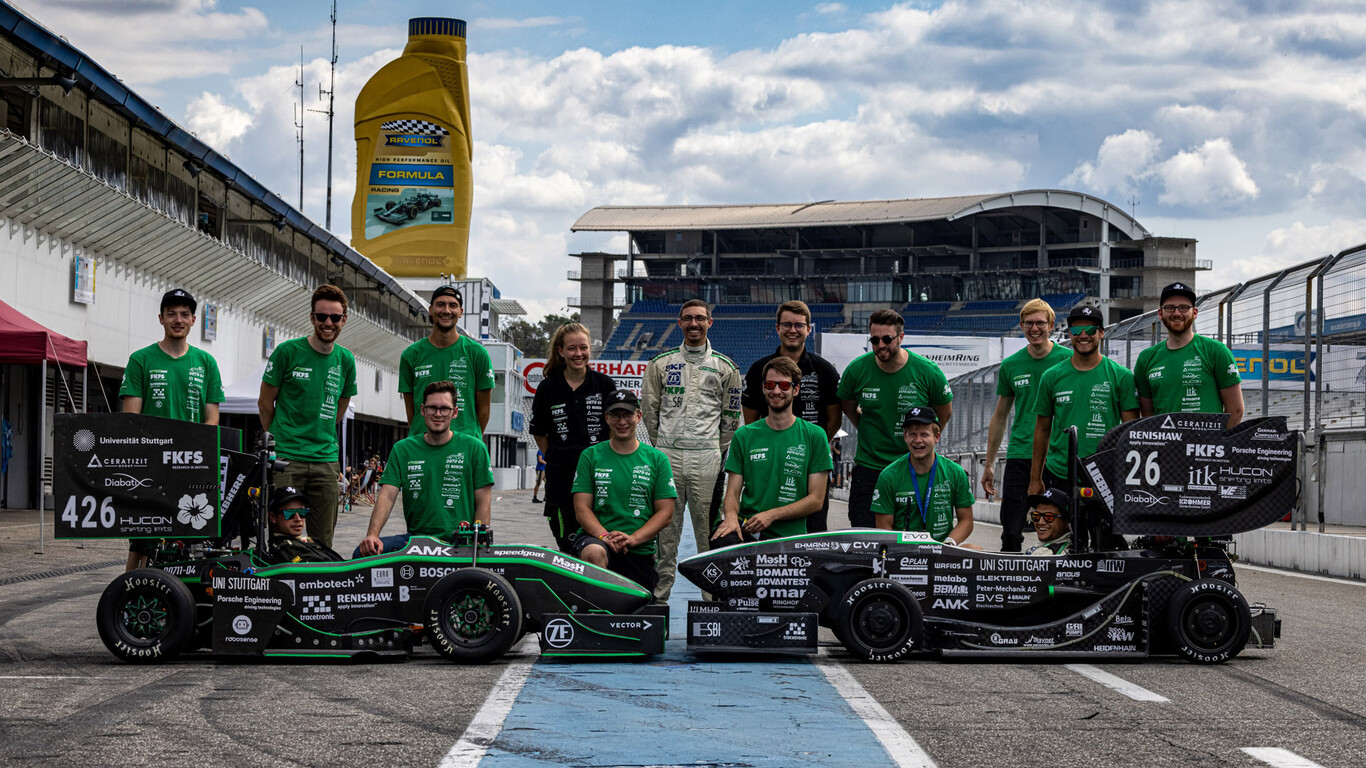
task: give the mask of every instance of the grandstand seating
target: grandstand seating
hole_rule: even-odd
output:
[[[1021,302],[1017,300],[979,300],[964,302],[959,311],[977,314],[990,313],[1012,313],[1016,312]]]
[[[1051,306],[1056,314],[1065,315],[1072,307],[1085,298],[1085,293],[1061,293],[1059,294],[1046,294],[1040,297]]]

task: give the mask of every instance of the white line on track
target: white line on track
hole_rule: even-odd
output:
[[[14,676],[0,676],[0,680],[37,680],[60,679],[74,679],[89,680],[104,679],[100,677],[82,676],[70,675],[72,676],[58,675],[32,675],[30,676],[16,675]]]
[[[1067,664],[1066,668],[1137,701],[1156,702],[1169,702],[1167,698],[1089,664]]]
[[[500,732],[507,717],[537,658],[537,636],[530,635],[510,651],[524,657],[510,663],[493,687],[488,696],[460,738],[440,763],[440,768],[473,768],[481,761]]]
[[[1361,587],[1366,585],[1366,581],[1360,581],[1316,575],[1282,569],[1238,563],[1235,566],[1235,571],[1244,569],[1258,572],[1327,582]]]
[[[1291,751],[1279,748],[1243,748],[1242,751],[1254,758],[1277,768],[1324,768],[1319,764],[1307,759]]]
[[[814,662],[817,667],[857,715],[865,722],[891,758],[901,768],[936,768],[936,764],[925,751],[885,708],[881,706],[839,662],[827,656],[827,649],[822,647]]]

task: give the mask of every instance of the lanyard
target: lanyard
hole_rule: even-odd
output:
[[[927,485],[923,500],[919,492],[916,472],[908,457],[908,471],[911,477],[913,489],[913,498],[922,521],[922,526],[925,531],[929,531],[927,518],[938,464],[937,454],[927,478]],[[909,525],[909,514],[906,521]]]

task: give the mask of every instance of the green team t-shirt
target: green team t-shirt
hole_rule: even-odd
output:
[[[618,454],[608,442],[588,447],[580,456],[571,493],[593,493],[592,508],[600,523],[609,531],[620,531],[629,535],[639,529],[654,513],[654,500],[677,498],[671,467],[666,456],[656,448],[640,442],[636,451],[628,455]],[[634,554],[655,554],[657,544],[653,539],[628,551]]]
[[[163,351],[157,343],[133,352],[130,356],[119,392],[120,397],[137,397],[143,400],[141,413],[151,415],[203,424],[207,404],[222,403],[225,399],[219,370],[214,358],[203,350],[190,346],[185,354],[178,358],[172,357]]]
[[[740,503],[739,515],[742,520],[760,512],[793,503],[807,495],[808,475],[830,471],[833,465],[825,431],[811,423],[799,418],[785,430],[775,431],[761,419],[737,429],[732,440],[725,465],[725,470],[742,476],[744,480]],[[774,538],[807,533],[806,517],[775,522],[764,533],[763,538]]]
[[[1031,459],[1033,438],[1036,416],[1033,409],[1035,393],[1039,379],[1046,370],[1070,358],[1071,350],[1055,343],[1049,353],[1041,359],[1035,359],[1026,348],[1006,357],[999,366],[996,395],[1013,397],[1014,420],[1010,431],[1006,459]]]
[[[461,522],[475,523],[475,490],[494,484],[489,454],[481,440],[456,432],[448,442],[439,446],[428,445],[424,437],[410,437],[397,442],[391,452],[380,483],[397,487],[403,499],[403,510],[410,534],[434,536],[449,539]]]
[[[906,411],[915,406],[937,406],[951,402],[953,395],[945,375],[936,363],[908,349],[908,361],[897,372],[888,374],[878,367],[875,353],[869,352],[851,361],[841,376],[836,395],[842,400],[855,400],[861,408],[857,438],[855,463],[861,466],[881,470],[906,452],[902,436],[901,421]]]
[[[915,475],[915,486],[912,481],[912,471],[907,454],[886,467],[879,475],[875,488],[871,508],[875,514],[894,515],[893,529],[903,531],[927,531],[936,541],[943,541],[955,527],[955,509],[972,507],[975,499],[967,473],[958,463],[940,456],[935,457],[933,485],[930,484],[930,473]],[[917,486],[922,503],[929,487],[929,501],[924,514],[913,497]]]
[[[1040,378],[1034,409],[1035,415],[1053,417],[1045,466],[1054,476],[1065,477],[1067,470],[1067,437],[1064,431],[1067,426],[1078,426],[1078,456],[1083,459],[1095,452],[1102,437],[1111,429],[1121,423],[1122,411],[1138,409],[1133,372],[1109,358],[1102,358],[1100,364],[1088,371],[1078,371],[1070,360],[1049,369]]]
[[[444,348],[435,347],[428,337],[409,345],[401,355],[398,391],[402,394],[413,394],[414,414],[409,436],[418,436],[426,432],[425,421],[421,415],[422,394],[426,386],[434,381],[449,380],[455,384],[458,415],[451,423],[451,430],[482,438],[475,408],[475,392],[492,389],[495,384],[490,354],[482,344],[462,334],[454,344]]]
[[[1233,355],[1227,346],[1213,339],[1196,334],[1189,343],[1177,350],[1170,350],[1165,341],[1144,350],[1139,354],[1134,370],[1135,383],[1139,397],[1152,399],[1155,413],[1186,412],[1218,413],[1224,410],[1219,390],[1239,384],[1241,380]]]
[[[357,394],[355,357],[348,349],[336,344],[326,356],[314,350],[307,338],[295,338],[277,345],[268,362],[263,375],[263,382],[279,388],[275,414],[270,429],[276,440],[277,453],[281,458],[304,462],[333,462],[338,460],[337,416],[339,401]]]

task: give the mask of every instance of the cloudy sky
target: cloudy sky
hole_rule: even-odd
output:
[[[371,74],[402,51],[408,16],[453,15],[467,20],[476,172],[469,273],[488,277],[537,316],[562,310],[577,286],[564,278],[578,264],[565,254],[600,249],[625,252],[625,238],[568,232],[573,220],[595,205],[774,202],[923,197],[1044,188],[1085,190],[1133,212],[1155,234],[1198,238],[1198,256],[1213,259],[1215,270],[1199,275],[1199,288],[1212,289],[1366,240],[1366,19],[1356,1],[976,0],[972,2],[570,2],[467,2],[339,0],[333,230],[348,240],[355,167],[353,99]],[[330,45],[329,2],[315,0],[268,4],[220,0],[19,0],[19,5],[290,202],[299,199],[293,89],[302,45],[308,108],[318,108]],[[324,221],[326,123],[322,114],[306,114],[305,215]]]

